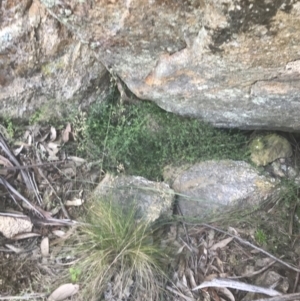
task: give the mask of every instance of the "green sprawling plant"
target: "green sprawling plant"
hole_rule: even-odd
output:
[[[159,296],[162,292],[167,277],[165,273],[166,267],[170,262],[167,251],[162,249],[156,239],[154,234],[158,227],[146,221],[141,221],[137,222],[135,218],[136,208],[133,204],[126,211],[109,200],[101,199],[97,199],[93,203],[88,212],[85,222],[86,224],[79,229],[72,243],[76,257],[80,259],[73,269],[81,272],[75,275],[83,285],[84,300],[102,300],[104,293],[109,294],[109,288],[111,288],[111,293],[119,300],[130,296],[130,300],[159,300]]]
[[[166,112],[153,103],[144,101],[134,105],[122,105],[117,102],[115,94],[108,101],[93,105],[88,114],[81,134],[80,147],[83,151],[82,155],[92,160],[99,160],[103,169],[111,171],[116,170],[118,166],[122,166],[127,174],[141,175],[153,180],[162,180],[162,168],[169,164],[194,163],[201,160],[216,159],[230,159],[239,160],[246,159],[246,137],[239,132],[227,131],[214,128],[208,124],[192,118],[184,118],[174,114]]]

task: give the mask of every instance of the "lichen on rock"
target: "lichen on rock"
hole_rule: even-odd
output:
[[[259,136],[252,140],[249,146],[251,153],[251,158],[252,162],[258,166],[265,166],[270,163],[280,158],[286,158],[292,156],[292,148],[288,140],[283,137],[276,134],[269,134],[264,136]]]

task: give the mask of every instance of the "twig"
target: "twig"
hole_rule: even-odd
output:
[[[9,189],[9,191],[16,195],[19,198],[23,201],[33,210],[37,213],[38,213],[38,215],[43,217],[44,218],[45,216],[42,209],[35,205],[33,205],[21,194],[11,185],[2,177],[0,175],[0,184],[4,185],[5,187]]]
[[[18,167],[21,166],[19,162],[15,156],[11,151],[6,143],[6,142],[2,134],[0,132],[0,145],[3,150],[9,158],[12,163],[16,166]],[[33,189],[33,188],[29,179],[28,171],[24,170],[25,169],[20,169],[21,174],[26,186],[29,191]]]
[[[299,277],[299,272],[297,272],[294,283],[293,291],[291,292],[295,293],[298,285]],[[299,260],[298,262],[298,267],[299,265]]]
[[[274,260],[287,267],[292,270],[297,271],[295,272],[300,272],[300,269],[288,264],[275,256],[264,250],[247,241],[244,240],[235,235],[231,234],[226,231],[224,231],[213,226],[206,224],[201,224],[204,226],[232,237],[238,241],[243,244],[251,247],[259,251],[268,256]]]
[[[61,161],[56,161],[44,163],[40,163],[28,165],[22,166],[24,165],[8,167],[4,166],[0,168],[2,169],[11,170],[16,170],[27,169],[35,167],[41,167],[51,165],[56,165],[60,164],[65,163],[68,161],[66,160],[59,160]]]
[[[46,294],[44,293],[39,293],[41,294],[35,293],[33,294],[26,294],[22,296],[1,296],[0,294],[0,300],[34,300],[31,298],[45,298],[46,296]]]
[[[273,298],[268,298],[258,299],[254,301],[294,301],[299,299],[300,297],[300,293],[296,293],[294,294],[288,294],[279,296],[271,297]]]
[[[248,274],[240,275],[242,276],[237,276],[227,277],[228,279],[232,279],[249,278],[255,276],[263,272],[273,265],[276,261],[275,260],[271,262],[266,266],[262,268],[261,269]]]

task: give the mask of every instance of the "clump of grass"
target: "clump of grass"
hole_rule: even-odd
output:
[[[125,299],[130,294],[131,300],[139,299],[150,300],[158,300],[167,277],[165,273],[165,268],[170,262],[167,252],[161,248],[159,244],[154,238],[154,233],[158,228],[146,221],[135,221],[136,206],[132,205],[127,210],[106,199],[98,199],[93,202],[93,204],[89,210],[85,221],[86,223],[77,233],[76,239],[73,243],[76,255],[79,259],[78,264],[74,267],[81,272],[77,276],[83,287],[84,300],[98,300],[102,299],[109,286],[113,287],[113,292],[118,292],[118,300]]]
[[[169,164],[175,164],[194,163],[202,160],[217,159],[224,159],[243,160],[247,158],[246,149],[246,136],[239,132],[227,131],[213,128],[212,126],[197,119],[185,118],[163,110],[153,103],[144,101],[134,105],[122,105],[116,101],[117,95],[113,93],[108,101],[93,105],[88,113],[82,133],[79,148],[82,152],[81,155],[92,160],[100,160],[102,168],[111,172],[116,171],[118,166],[123,166],[127,174],[140,175],[152,180],[162,180],[162,168]]]

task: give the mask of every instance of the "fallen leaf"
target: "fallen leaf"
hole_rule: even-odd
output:
[[[233,234],[231,235],[239,236],[238,231],[234,228],[229,226],[228,229],[228,233]]]
[[[20,240],[29,238],[33,237],[37,237],[41,235],[40,234],[31,232],[27,233],[21,233],[16,235],[11,238],[11,239],[16,240]]]
[[[17,156],[20,154],[24,147],[24,144],[21,145],[21,146],[13,151],[14,155]]]
[[[24,251],[24,248],[19,248],[14,246],[10,244],[5,244],[6,247],[11,250],[17,254],[18,254]]]
[[[70,123],[68,123],[64,131],[63,130],[62,138],[63,142],[67,142],[69,141],[69,137],[71,132],[71,127]]]
[[[60,301],[64,300],[69,297],[75,294],[79,291],[79,285],[70,283],[66,284],[64,284],[59,287],[54,291],[52,293],[48,298],[48,301]]]
[[[13,167],[13,165],[8,159],[1,155],[0,156],[0,164],[1,164],[7,167]]]
[[[84,200],[83,199],[75,198],[72,200],[67,200],[65,204],[65,205],[70,207],[71,206],[81,206],[84,202]]]
[[[218,293],[219,293],[226,297],[226,300],[235,301],[235,297],[234,296],[231,292],[231,291],[224,287],[223,289],[222,287],[217,289],[216,289]]]
[[[209,250],[213,251],[218,249],[218,248],[222,249],[223,248],[233,240],[233,237],[229,237],[229,238],[224,239],[213,245],[211,247]]]
[[[51,125],[50,132],[50,141],[54,141],[55,140],[57,136],[57,132],[55,128],[52,126]]]
[[[235,289],[249,292],[260,293],[265,294],[271,296],[277,296],[282,295],[281,293],[273,289],[258,286],[245,283],[228,279],[215,278],[212,281],[200,283],[202,284],[198,286],[197,287],[192,289],[194,291],[200,289],[202,289],[208,287],[216,287],[221,288],[219,287]]]
[[[46,147],[47,151],[49,155],[48,160],[53,161],[59,160],[60,159],[56,156],[57,154],[60,150],[60,145],[56,143],[52,142],[49,142]]]
[[[23,138],[26,142],[27,139],[27,143],[29,146],[32,145],[32,140],[33,140],[31,131],[30,130],[26,130],[25,134],[24,134]]]
[[[65,231],[59,230],[53,230],[52,233],[57,236],[59,237],[63,237],[65,235]]]
[[[44,237],[41,242],[40,248],[41,246],[41,252],[43,257],[48,257],[49,255],[49,239],[48,237]]]
[[[74,156],[68,156],[67,159],[72,161],[76,163],[76,166],[79,166],[86,162],[86,160],[82,158]]]

